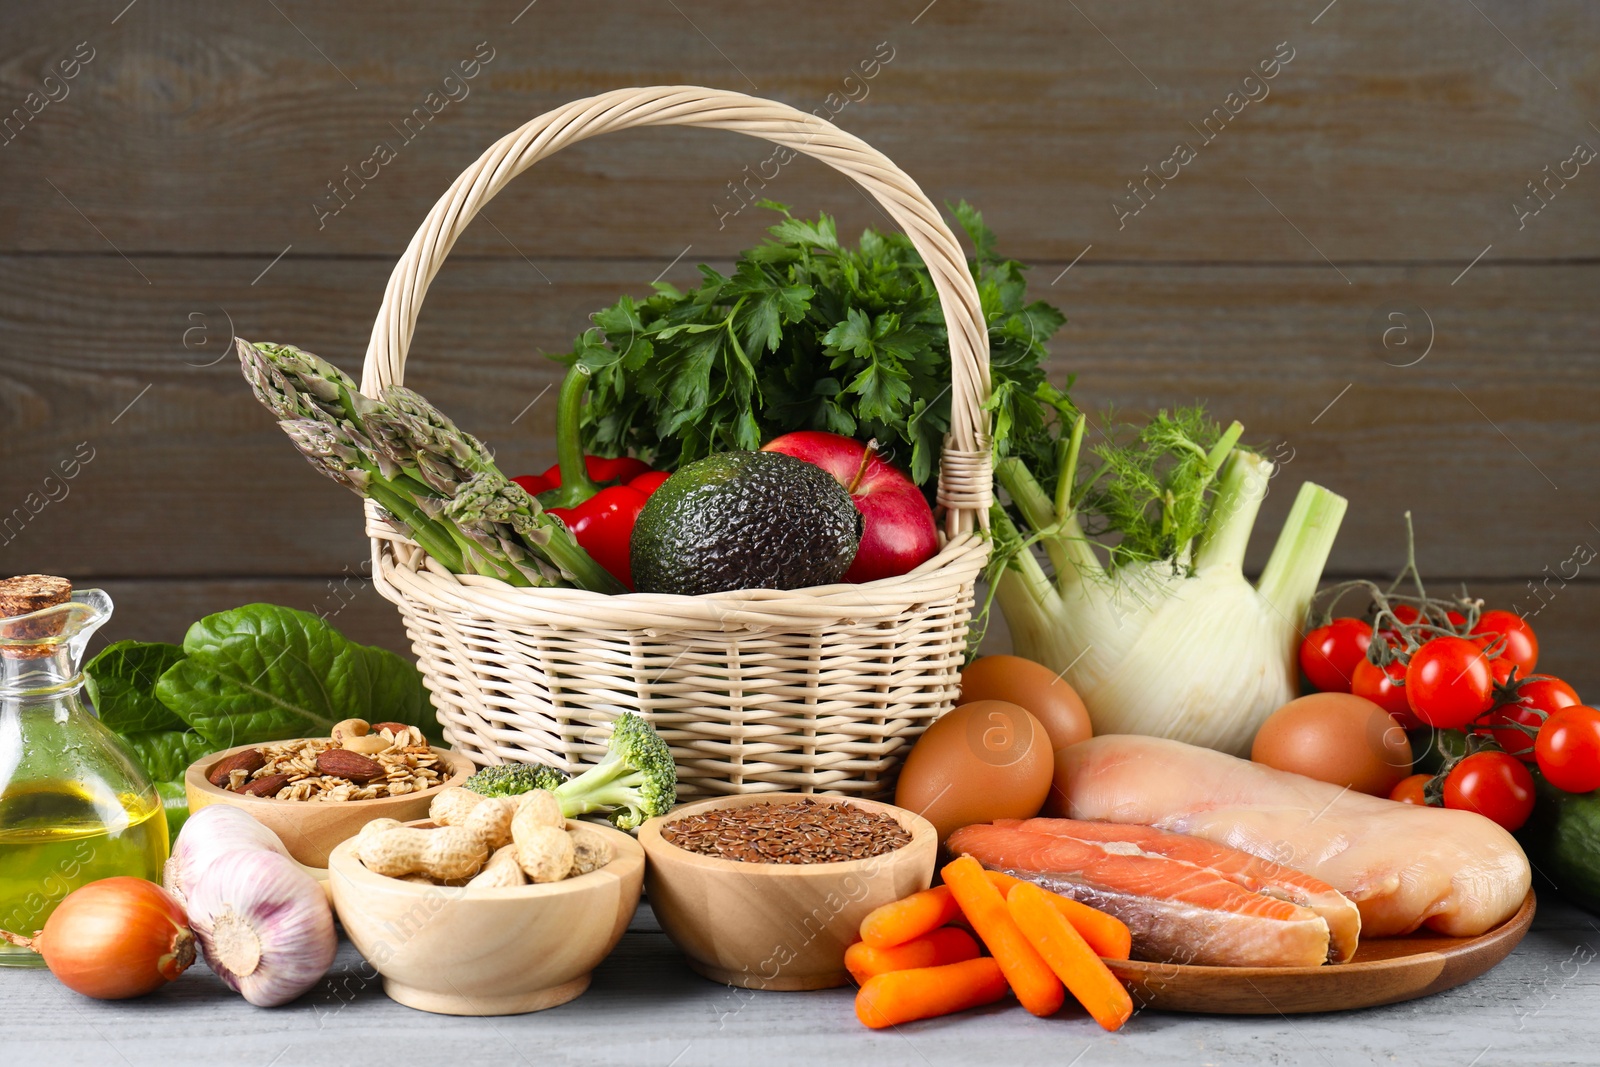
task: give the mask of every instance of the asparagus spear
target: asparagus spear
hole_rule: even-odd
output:
[[[623,592],[622,586],[584,551],[561,522],[543,511],[538,502],[498,470],[488,449],[413,391],[391,385],[377,401],[361,394],[354,381],[332,364],[293,346],[240,341],[236,342],[242,370],[258,400],[279,418],[281,426],[315,469],[385,509],[427,553],[453,572],[488,575],[518,586],[550,586],[568,582],[582,588],[609,593]]]

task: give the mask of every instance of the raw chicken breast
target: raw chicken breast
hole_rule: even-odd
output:
[[[1078,819],[1142,824],[1201,838],[1300,870],[1333,886],[1360,907],[1362,935],[1382,937],[1408,933],[1423,925],[1450,936],[1472,936],[1492,929],[1517,911],[1531,884],[1530,864],[1514,838],[1497,824],[1472,812],[1395,803],[1173,740],[1133,735],[1107,735],[1082,742],[1058,753],[1058,778],[1044,813]]]

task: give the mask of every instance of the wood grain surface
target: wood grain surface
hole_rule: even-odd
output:
[[[122,249],[275,254],[292,241],[299,253],[397,255],[430,201],[496,136],[569,99],[627,85],[691,82],[734,88],[833,113],[942,197],[977,198],[1026,257],[1073,256],[1090,241],[1108,258],[1298,261],[1316,257],[1269,200],[1335,260],[1433,259],[1464,263],[1493,240],[1513,259],[1594,254],[1600,181],[1585,173],[1521,232],[1509,203],[1595,132],[1600,8],[1572,0],[1527,4],[1343,4],[1317,17],[1322,5],[1229,0],[1195,14],[1184,5],[921,0],[867,4],[828,0],[803,5],[542,0],[526,10],[515,0],[326,5],[303,0],[240,7],[193,0],[135,6],[113,26],[103,4],[7,4],[5,100],[20,102],[51,64],[85,40],[96,52],[61,102],[49,104],[9,147],[7,166],[33,179],[0,184],[0,230],[9,249],[104,251],[105,241],[64,201],[67,196]],[[670,130],[613,138],[563,154],[493,215],[528,255],[673,255],[689,241],[727,255],[749,236],[712,209],[769,154],[732,136]],[[820,167],[794,164],[766,193],[838,211],[862,201]],[[1186,141],[1198,156],[1121,230],[1109,204]],[[377,178],[346,190],[349,206],[320,228],[312,206],[382,143],[396,150]],[[443,82],[483,41],[493,58],[458,89]],[[1259,89],[1243,84],[1283,43],[1289,60]],[[506,240],[486,226],[461,250],[507,255]],[[439,114],[404,125],[434,91]],[[860,77],[887,42],[874,78]]]
[[[867,1031],[854,1017],[851,988],[792,994],[731,989],[697,977],[644,906],[612,954],[596,969],[592,988],[567,1006],[538,1014],[492,1019],[450,1019],[409,1010],[384,997],[379,976],[349,943],[342,943],[329,975],[299,1001],[271,1012],[253,1008],[209,974],[203,963],[150,997],[127,1001],[94,1002],[63,989],[43,970],[0,969],[0,998],[28,1006],[10,1019],[7,1048],[18,1062],[47,1067],[113,1062],[168,1067],[216,1064],[223,1045],[229,1062],[262,1066],[273,1061],[332,1067],[362,1061],[380,1048],[386,1064],[437,1064],[443,1047],[454,1062],[569,1062],[604,1067],[757,1063],[770,1067],[863,1063],[916,1067],[974,1064],[1070,1063],[1156,1067],[1216,1064],[1445,1065],[1592,1065],[1600,1027],[1592,1006],[1600,987],[1592,916],[1560,901],[1541,902],[1532,930],[1510,957],[1486,975],[1427,999],[1361,1011],[1285,1018],[1276,1015],[1219,1017],[1140,1011],[1120,1033],[1107,1034],[1073,1006],[1045,1019],[1035,1019],[1013,1002],[879,1031]]]
[[[1316,479],[1353,501],[1330,573],[1382,577],[1403,560],[1403,511],[1415,513],[1423,572],[1442,589],[1464,582],[1496,604],[1536,611],[1549,666],[1593,690],[1600,671],[1586,651],[1600,614],[1600,581],[1575,561],[1600,546],[1595,285],[1600,279],[1600,178],[1574,148],[1600,145],[1600,9],[1570,0],[1402,5],[1227,0],[1198,13],[1175,5],[948,0],[779,7],[712,0],[656,4],[563,0],[429,4],[26,3],[0,0],[0,571],[49,570],[108,585],[120,603],[115,636],[176,637],[197,614],[256,598],[331,610],[354,637],[405,647],[390,609],[367,592],[345,604],[331,591],[359,574],[366,552],[354,498],[306,470],[221,356],[231,335],[296,342],[356,371],[387,271],[434,198],[485,145],[523,120],[573,97],[628,84],[691,82],[745,89],[824,113],[886,151],[938,201],[973,200],[1000,234],[1002,249],[1035,264],[1032,286],[1071,318],[1053,347],[1056,376],[1076,375],[1079,402],[1142,411],[1201,398],[1282,460],[1284,484]],[[412,380],[520,471],[550,462],[555,369],[540,353],[565,349],[593,310],[660,277],[683,283],[761,236],[757,195],[838,214],[845,231],[884,221],[856,190],[803,159],[770,174],[762,145],[729,135],[679,130],[634,132],[581,145],[530,171],[463,240],[423,311]],[[1272,494],[1250,557],[1258,566],[1293,494]],[[363,170],[383,142],[394,158]],[[1171,170],[1180,141],[1195,157]]]

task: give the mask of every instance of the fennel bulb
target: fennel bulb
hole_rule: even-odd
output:
[[[1209,451],[1180,438],[1180,449],[1191,450],[1189,479],[1175,488],[1146,478],[1159,519],[1152,528],[1168,534],[1171,551],[1158,558],[1126,558],[1103,564],[1080,523],[1071,483],[1085,426],[1081,416],[1073,430],[1054,500],[1049,499],[1022,462],[1012,457],[999,463],[996,475],[1053,567],[1051,577],[1005,512],[996,508],[995,524],[1005,563],[994,592],[1011,630],[1015,653],[1059,671],[1083,698],[1096,733],[1154,734],[1247,757],[1256,729],[1270,713],[1297,695],[1296,647],[1347,503],[1342,497],[1312,483],[1304,483],[1258,584],[1252,587],[1241,570],[1246,546],[1274,468],[1269,459],[1234,446],[1242,429],[1236,422]]]

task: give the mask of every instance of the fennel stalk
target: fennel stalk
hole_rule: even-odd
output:
[[[1018,654],[1059,671],[1083,697],[1097,733],[1149,733],[1246,756],[1261,720],[1296,695],[1298,675],[1294,651],[1348,502],[1312,482],[1303,484],[1258,583],[1252,587],[1242,572],[1245,550],[1275,467],[1267,458],[1236,446],[1242,428],[1235,422],[1208,451],[1181,440],[1192,475],[1179,494],[1169,488],[1159,497],[1148,536],[1170,538],[1170,551],[1155,559],[1109,549],[1110,561],[1102,564],[1099,545],[1085,533],[1078,509],[1089,491],[1073,485],[1086,422],[1081,415],[1072,429],[1054,495],[1046,493],[1023,462],[1013,458],[999,462],[996,475],[1029,532],[1025,535],[1002,507],[994,508],[996,536],[1006,564],[994,588]],[[1035,541],[1043,550],[1049,573],[1031,549]]]

